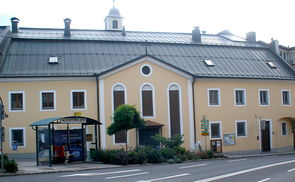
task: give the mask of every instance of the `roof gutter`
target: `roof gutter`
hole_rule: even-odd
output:
[[[194,144],[196,144],[196,117],[195,102],[195,91],[194,87],[196,80],[195,76],[194,78],[193,76],[192,88],[192,92],[193,106],[193,116],[194,130]]]

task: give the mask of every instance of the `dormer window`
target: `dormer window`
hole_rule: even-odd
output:
[[[112,23],[112,28],[114,29],[118,29],[118,21],[117,20],[113,20]]]
[[[212,60],[204,60],[205,64],[208,66],[214,66],[214,64]]]
[[[58,57],[49,57],[48,62],[50,64],[57,64],[58,62]]]

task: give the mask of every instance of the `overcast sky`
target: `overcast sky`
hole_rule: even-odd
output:
[[[121,14],[124,18],[124,25],[127,31],[146,31],[169,32],[191,32],[194,26],[200,26],[200,29],[214,34],[226,29],[239,36],[244,37],[248,31],[255,31],[258,39],[269,43],[272,38],[279,40],[280,44],[291,47],[295,45],[295,26],[294,22],[295,0],[116,0],[115,7],[119,9]],[[63,19],[68,17],[72,19],[71,28],[88,29],[104,29],[104,19],[113,5],[112,0],[3,0],[0,4],[0,25],[10,25],[10,18],[14,16],[20,19],[20,27],[63,28]]]

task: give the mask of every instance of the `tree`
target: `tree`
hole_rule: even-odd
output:
[[[107,129],[107,133],[108,135],[112,135],[119,131],[124,130],[127,137],[128,130],[135,128],[138,128],[145,127],[145,122],[141,117],[139,113],[136,109],[135,106],[122,104],[115,110],[113,117],[113,122]],[[126,152],[127,150],[127,141],[126,143]]]

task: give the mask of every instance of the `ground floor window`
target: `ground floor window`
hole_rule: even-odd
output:
[[[218,122],[210,122],[210,137],[215,139],[216,138],[220,138],[222,137],[221,126],[221,122],[217,121]]]
[[[246,137],[247,135],[247,122],[243,120],[239,121],[236,121],[236,133],[237,137]]]
[[[281,132],[283,136],[287,136],[287,123],[286,122],[282,122],[281,125]]]
[[[25,147],[25,128],[10,128],[10,144],[12,148],[15,144],[19,147]]]

